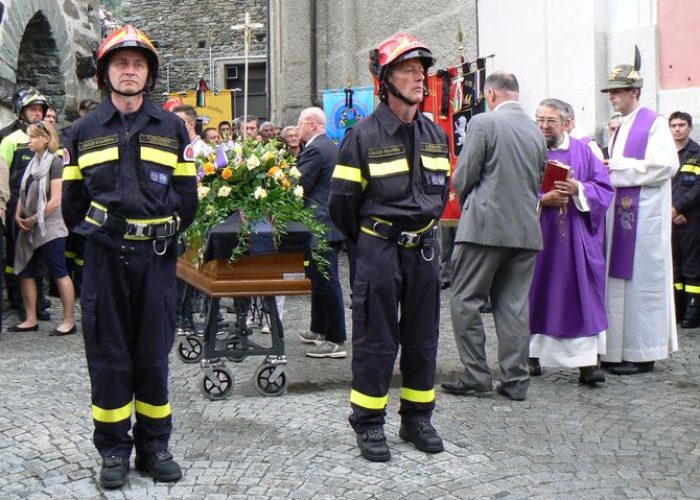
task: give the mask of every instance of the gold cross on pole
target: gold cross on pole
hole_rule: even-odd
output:
[[[236,31],[243,31],[244,35],[244,81],[243,94],[244,104],[242,130],[243,140],[244,144],[246,140],[246,127],[248,100],[248,69],[249,47],[252,42],[252,36],[253,30],[262,28],[265,26],[260,23],[251,23],[250,14],[246,12],[243,24],[235,25],[231,26],[231,30]]]

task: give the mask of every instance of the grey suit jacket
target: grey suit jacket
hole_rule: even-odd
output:
[[[463,208],[455,240],[484,245],[538,250],[542,248],[542,239],[537,210],[539,187],[546,163],[546,143],[540,130],[516,102],[506,102],[494,111],[477,115],[470,120],[466,132],[465,145],[461,152],[453,179],[455,191]]]

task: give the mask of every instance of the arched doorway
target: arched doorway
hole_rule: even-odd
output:
[[[18,88],[22,86],[33,86],[43,94],[47,96],[60,113],[65,106],[66,96],[64,76],[60,67],[60,55],[50,24],[42,11],[38,11],[28,22],[21,40],[17,60],[16,83]]]

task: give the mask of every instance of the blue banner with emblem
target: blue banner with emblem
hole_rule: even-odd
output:
[[[346,130],[372,113],[374,106],[373,86],[365,87],[349,87],[342,89],[328,89],[323,91],[323,105],[327,118],[327,135],[337,143],[341,142],[344,136]]]

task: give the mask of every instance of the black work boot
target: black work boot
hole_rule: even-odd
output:
[[[391,455],[386,440],[383,427],[380,426],[369,429],[365,432],[357,433],[356,437],[358,446],[363,457],[369,461],[378,462],[385,462],[391,459]]]
[[[686,299],[685,294],[682,283],[674,283],[674,294],[675,314],[676,322],[677,324],[681,323],[685,313],[686,303]]]
[[[156,481],[165,482],[175,482],[182,478],[182,471],[179,465],[173,459],[172,455],[167,451],[161,451],[149,456],[144,456],[136,455],[135,462],[136,469],[149,475]]]
[[[697,328],[700,324],[700,295],[693,293],[691,294],[686,292],[687,299],[685,311],[681,325],[682,328]]]
[[[399,430],[399,437],[404,441],[412,443],[419,450],[428,453],[438,453],[444,451],[444,446],[442,440],[435,429],[429,421],[419,421],[419,422],[407,424],[402,423]]]
[[[129,462],[128,458],[117,456],[111,456],[109,457],[103,457],[103,462],[99,480],[101,487],[105,489],[114,489],[121,488],[126,482],[129,466]]]

